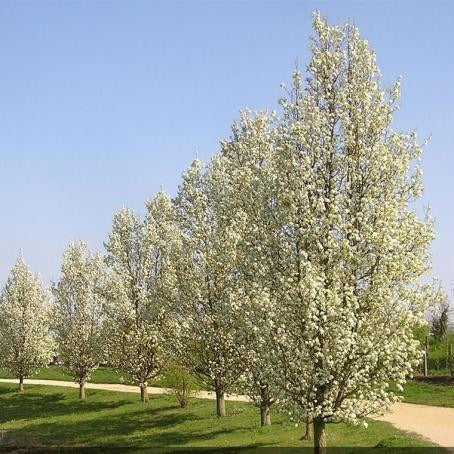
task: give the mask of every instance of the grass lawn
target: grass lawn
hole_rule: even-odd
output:
[[[404,393],[404,402],[449,407],[454,407],[454,385],[435,384],[409,380],[405,386]],[[92,375],[90,383],[118,383],[133,384],[126,373],[121,373],[111,368],[99,367]],[[37,379],[72,381],[72,377],[59,366],[50,366],[41,370],[30,378]],[[168,377],[165,370],[160,375],[150,382],[150,386],[169,387]],[[0,378],[14,378],[4,370],[0,369]]]
[[[102,383],[109,384],[116,383],[133,384],[127,373],[122,373],[111,368],[104,367],[100,367],[93,372],[90,381],[92,383]],[[61,366],[48,366],[50,367],[40,369],[38,372],[29,378],[47,380],[54,380],[73,381],[73,379]],[[149,383],[150,386],[156,386],[167,387],[168,382],[166,373],[165,371]],[[0,369],[0,378],[13,378],[15,377],[3,369]]]
[[[405,386],[404,393],[404,402],[449,407],[454,407],[454,385],[435,384],[409,380]],[[133,384],[126,373],[121,373],[111,368],[99,367],[92,375],[90,383],[118,383]],[[72,377],[59,366],[50,366],[41,370],[30,378],[55,380],[72,381]],[[150,386],[169,387],[168,377],[166,371],[162,372],[159,377],[150,382]],[[0,378],[14,378],[4,370],[0,369]]]
[[[38,372],[29,378],[35,379],[54,380],[73,381],[73,379],[61,366],[49,366],[49,367],[40,369]],[[98,368],[92,375],[90,382],[95,383],[120,383],[122,374],[110,368]],[[13,378],[15,377],[3,369],[0,369],[0,378]],[[124,377],[125,383],[128,381],[128,377]]]
[[[448,385],[428,383],[420,381],[413,381],[409,380],[404,387],[404,401],[410,403],[431,405],[447,407],[454,407],[454,385]]]
[[[148,405],[141,404],[136,395],[98,390],[87,390],[87,401],[78,401],[77,390],[47,386],[25,385],[25,394],[19,396],[14,385],[0,383],[0,425],[7,433],[2,443],[22,447],[82,447],[117,448],[128,447],[140,449],[150,447],[260,447],[264,446],[279,447],[309,447],[311,443],[299,441],[304,426],[296,427],[282,415],[273,414],[273,426],[264,428],[259,427],[258,410],[249,403],[227,402],[227,417],[216,419],[214,401],[194,399],[186,409],[180,409],[172,396],[152,395]],[[380,446],[379,452],[393,452],[394,447],[423,447],[432,445],[418,437],[402,432],[383,422],[371,421],[368,429],[341,424],[328,424],[328,444],[333,447],[365,447]],[[350,452],[347,448],[336,452]],[[444,452],[441,448],[432,452]]]

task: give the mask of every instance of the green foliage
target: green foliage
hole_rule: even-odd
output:
[[[198,384],[194,377],[189,370],[182,365],[178,364],[172,364],[168,369],[166,374],[168,387],[171,388],[173,394],[176,398],[181,408],[187,407],[190,399],[195,396],[196,393],[199,388]]]
[[[413,334],[414,338],[418,340],[421,344],[423,347],[425,340],[426,336],[428,336],[430,332],[430,328],[429,324],[426,324],[422,325],[418,325],[413,328]]]
[[[96,446],[98,450],[128,447],[128,452],[153,447],[225,447],[240,447],[259,448],[264,446],[281,447],[311,447],[311,442],[300,442],[303,425],[297,427],[281,414],[274,415],[272,427],[260,428],[256,410],[253,404],[230,402],[228,415],[224,418],[215,418],[212,400],[195,399],[188,409],[180,409],[171,396],[152,396],[148,407],[141,404],[133,394],[94,390],[88,390],[89,400],[79,402],[72,389],[58,387],[29,385],[27,393],[21,396],[17,395],[15,385],[0,383],[0,424],[6,431],[5,444],[28,447],[56,447],[60,446],[77,447],[90,447]],[[331,445],[346,448],[335,453],[349,452],[348,447],[355,446],[366,447],[383,446],[377,453],[392,452],[385,449],[389,446],[415,447],[432,446],[429,442],[397,430],[386,422],[369,421],[369,428],[365,429],[344,424],[329,424],[327,430]]]
[[[445,335],[441,337],[430,335],[430,324],[413,328],[413,335],[420,343],[421,350],[424,350],[426,336],[429,336],[429,359],[428,363],[429,375],[450,375],[449,358],[449,344],[451,344],[454,352],[454,332],[447,331]],[[414,372],[416,375],[423,374],[423,360],[421,357],[420,365]]]
[[[443,339],[439,339],[433,336],[430,336],[429,345],[429,375],[449,375],[448,347],[450,343],[454,347],[454,334],[450,333],[445,335]]]

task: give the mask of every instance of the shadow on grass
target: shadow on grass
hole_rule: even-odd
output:
[[[198,444],[218,444],[220,439],[227,435],[231,439],[236,438],[233,434],[245,432],[243,426],[225,427],[207,412],[205,403],[194,402],[193,408],[182,410],[170,398],[162,397],[157,400],[152,399],[149,405],[144,405],[130,399],[122,400],[106,401],[102,394],[95,395],[93,401],[79,402],[72,394],[56,392],[42,394],[31,389],[25,395],[20,395],[10,389],[0,389],[0,404],[2,408],[0,423],[20,419],[20,424],[7,430],[8,439],[16,446],[23,448],[80,448],[84,447],[120,449],[124,447],[136,449],[148,448],[189,447]],[[261,447],[257,442],[249,447]]]
[[[29,390],[22,394],[10,389],[0,388],[0,403],[1,407],[0,418],[0,423],[4,423],[10,421],[15,420],[58,416],[69,414],[76,414],[94,412],[102,410],[117,408],[125,404],[131,402],[124,400],[118,400],[110,402],[88,401],[78,401],[64,393],[42,394],[33,390]]]
[[[198,430],[187,432],[167,430],[144,437],[143,441],[136,445],[138,447],[143,446],[158,447],[181,446],[191,446],[191,442],[198,441],[208,441],[213,439],[220,435],[226,435],[235,432],[235,429],[219,429],[217,430],[213,430],[209,432],[197,431]]]
[[[192,413],[179,411],[167,406],[151,408],[147,407],[136,410],[132,413],[124,413],[117,415],[102,415],[96,416],[92,414],[90,418],[76,421],[28,424],[18,429],[12,429],[8,431],[9,437],[20,447],[31,447],[54,446],[59,447],[92,446],[117,448],[126,446],[131,447],[162,447],[184,445],[195,440],[209,440],[219,435],[235,431],[234,429],[220,429],[208,432],[201,430],[188,431],[186,427],[178,431],[175,427],[189,422],[203,419]]]

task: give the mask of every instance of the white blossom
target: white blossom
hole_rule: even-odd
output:
[[[147,203],[147,216],[143,222],[132,210],[126,208],[118,212],[114,217],[112,233],[106,246],[108,253],[107,261],[111,268],[109,291],[109,317],[111,322],[109,340],[110,361],[119,368],[128,372],[134,381],[141,389],[143,401],[149,401],[146,389],[148,381],[159,373],[167,360],[176,325],[169,308],[175,296],[175,273],[171,256],[176,253],[179,234],[175,223],[173,206],[168,196],[161,191],[155,198]]]
[[[238,353],[235,338],[235,320],[233,316],[233,307],[235,303],[231,297],[236,261],[236,245],[241,239],[232,225],[231,214],[223,210],[224,186],[222,162],[215,157],[208,167],[204,167],[200,160],[195,160],[185,174],[175,202],[182,236],[182,252],[179,262],[179,303],[177,309],[178,317],[186,322],[181,328],[179,335],[178,353],[181,360],[189,366],[210,389],[215,389],[217,398],[217,414],[222,417],[225,413],[224,396],[240,373],[237,359]]]
[[[315,36],[312,45],[312,55],[306,84],[300,72],[295,71],[289,98],[283,102],[283,120],[277,128],[276,150],[271,164],[275,178],[275,226],[271,233],[278,246],[272,251],[271,281],[277,283],[271,291],[272,317],[279,328],[271,338],[276,370],[274,383],[283,393],[282,401],[298,417],[313,416],[317,425],[332,420],[357,421],[381,411],[399,398],[388,386],[393,380],[402,384],[420,359],[420,348],[412,333],[412,328],[421,323],[429,289],[418,285],[419,279],[430,267],[428,247],[434,236],[432,220],[418,218],[411,205],[421,194],[421,173],[416,166],[422,150],[415,136],[391,131],[393,106],[398,98],[399,87],[395,86],[391,95],[381,88],[381,78],[374,53],[353,25],[331,26],[317,13],[314,17]]]
[[[80,397],[85,398],[84,384],[90,379],[91,374],[105,357],[106,341],[104,337],[105,315],[105,299],[103,295],[104,279],[104,266],[102,257],[98,254],[94,255],[89,255],[86,243],[70,243],[64,254],[60,280],[54,288],[54,294],[56,299],[54,321],[57,338],[59,357],[66,369],[72,374],[74,379],[80,386]]]
[[[21,256],[12,269],[0,298],[0,364],[13,373],[19,380],[19,391],[23,391],[23,380],[33,374],[37,369],[48,365],[54,355],[54,343],[50,331],[50,318],[51,312],[50,308],[51,294],[44,286],[38,277],[31,272]]]

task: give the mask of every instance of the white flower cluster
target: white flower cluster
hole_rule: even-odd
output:
[[[109,268],[106,289],[106,296],[108,300],[107,315],[109,322],[106,339],[109,362],[124,371],[128,372],[136,384],[141,387],[143,401],[148,399],[146,392],[147,383],[160,372],[169,355],[168,345],[174,338],[178,324],[171,311],[175,301],[176,289],[175,257],[178,253],[179,246],[178,241],[179,236],[174,209],[168,196],[161,191],[154,199],[147,202],[147,214],[144,222],[130,209],[120,210],[114,217],[112,233],[106,246],[108,252],[107,261]]]
[[[60,280],[54,288],[55,301],[54,324],[58,348],[58,356],[65,368],[72,374],[75,381],[83,387],[99,364],[106,356],[106,344],[104,336],[104,331],[106,322],[105,318],[103,290],[105,283],[105,273],[103,260],[100,255],[89,255],[86,243],[71,243],[64,254]]]
[[[38,277],[31,272],[21,256],[13,267],[0,298],[0,364],[11,372],[19,379],[21,392],[24,379],[34,373],[40,367],[47,366],[54,353],[54,340],[50,329],[51,323],[51,294],[44,286]]]

